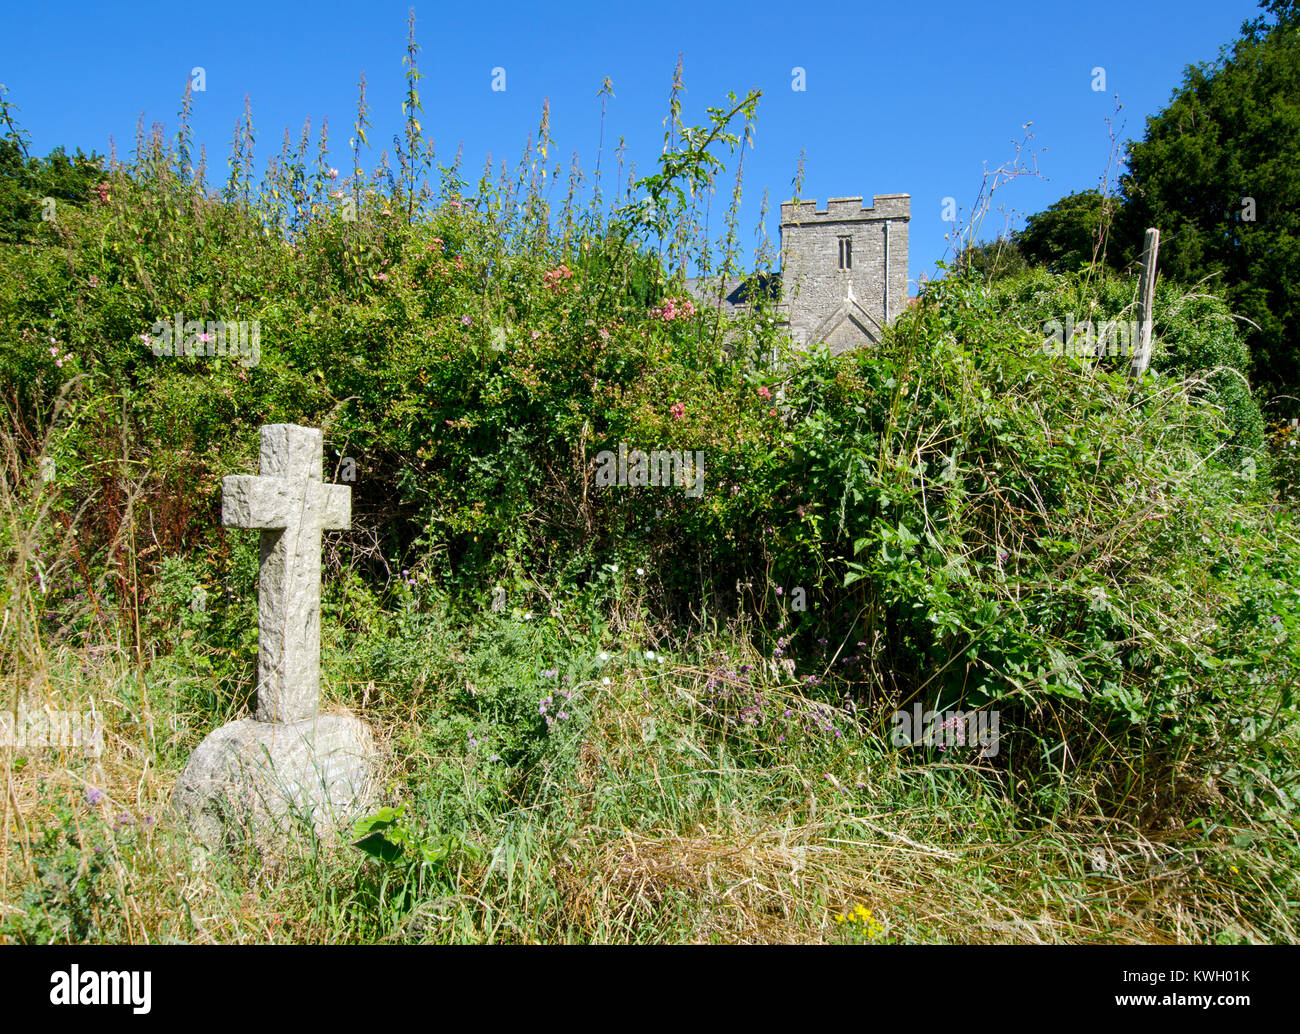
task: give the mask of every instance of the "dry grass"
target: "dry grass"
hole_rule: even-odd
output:
[[[882,941],[1002,944],[1085,943],[1184,943],[1202,940],[1206,928],[1231,929],[1262,943],[1269,935],[1250,926],[1233,907],[1233,889],[1207,876],[1186,852],[1138,839],[1122,840],[1113,836],[1067,838],[1052,832],[1014,844],[943,845],[917,842],[897,831],[863,820],[868,836],[851,840],[839,835],[843,822],[767,830],[747,836],[735,830],[701,831],[693,836],[630,833],[593,851],[585,867],[565,867],[559,881],[571,920],[586,931],[637,931],[690,921],[685,939],[694,942],[763,943],[838,942],[833,916],[863,903],[883,923]]]
[[[973,828],[960,820],[971,801],[905,806],[898,787],[935,772],[882,757],[869,761],[872,797],[851,800],[825,786],[715,763],[707,750],[685,751],[671,773],[644,743],[644,718],[653,717],[662,730],[703,739],[683,695],[659,693],[649,700],[635,681],[607,695],[578,756],[572,783],[557,786],[552,802],[516,815],[536,845],[509,881],[486,865],[465,870],[453,891],[422,902],[386,936],[395,939],[593,940],[607,942],[835,943],[842,937],[833,917],[862,903],[882,922],[880,941],[971,943],[1167,943],[1203,941],[1214,930],[1257,942],[1297,936],[1293,918],[1273,907],[1271,932],[1251,923],[1271,887],[1289,876],[1257,849],[1177,833],[1145,834],[1114,820],[1079,820],[1020,833]],[[318,847],[305,840],[281,860],[208,858],[190,851],[166,811],[175,771],[156,768],[157,749],[138,726],[113,725],[111,708],[103,755],[96,760],[47,751],[16,768],[12,753],[4,754],[4,837],[0,847],[0,900],[10,916],[21,906],[23,890],[45,879],[34,862],[44,830],[62,828],[108,857],[92,919],[95,929],[120,942],[244,943],[351,940],[356,936],[356,902],[346,900],[360,862],[345,844]],[[638,821],[638,814],[655,814],[691,780],[725,787],[718,799],[696,809],[689,829]],[[130,684],[131,674],[98,665],[83,684],[63,685],[65,699]],[[594,804],[600,797],[620,796],[617,827]],[[695,677],[684,671],[655,677],[659,686]],[[97,807],[85,803],[92,785],[106,795]]]

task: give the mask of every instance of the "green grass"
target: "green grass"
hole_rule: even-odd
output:
[[[346,836],[320,843],[304,829],[274,857],[194,855],[166,807],[170,785],[200,729],[166,721],[168,702],[188,692],[180,681],[157,684],[119,656],[90,667],[67,651],[52,659],[50,687],[66,705],[94,696],[109,722],[102,758],[33,757],[17,768],[7,753],[2,935],[14,941],[579,943],[837,942],[851,934],[834,918],[861,904],[879,925],[871,941],[965,943],[1295,941],[1295,816],[1267,808],[1247,816],[1220,797],[1197,822],[1147,826],[1102,814],[1087,792],[1088,772],[1067,773],[1056,788],[1064,803],[1053,822],[1030,816],[1004,775],[970,750],[893,749],[871,720],[773,679],[736,633],[691,640],[656,664],[597,640],[566,643],[576,670],[585,654],[600,674],[574,681],[566,719],[515,750],[517,764],[491,760],[493,730],[465,709],[464,672],[496,668],[472,698],[509,695],[539,682],[537,668],[508,649],[512,642],[548,639],[531,626],[497,617],[471,630],[439,629],[445,657],[426,640],[408,645],[428,650],[424,694],[404,718],[381,706],[363,710],[383,733],[385,803],[407,805],[405,821],[418,837],[453,833],[482,853],[454,852],[443,864],[381,863],[352,846]],[[465,727],[481,729],[484,748],[466,746]],[[326,672],[346,666],[346,654],[330,652]],[[461,722],[430,723],[427,716],[458,714]],[[95,806],[85,800],[92,785],[107,796]],[[744,710],[758,693],[760,722]],[[1212,786],[1185,787],[1214,800]]]

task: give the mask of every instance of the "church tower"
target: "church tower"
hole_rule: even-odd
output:
[[[910,196],[906,194],[874,195],[872,207],[862,208],[862,197],[828,199],[826,209],[818,210],[816,201],[786,202],[781,205],[782,294],[792,336],[800,345],[824,341],[834,354],[879,341],[883,328],[905,308],[908,296],[908,224],[910,220]]]

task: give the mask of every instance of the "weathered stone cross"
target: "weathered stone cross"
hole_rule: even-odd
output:
[[[284,424],[261,427],[259,476],[233,475],[223,479],[223,524],[261,530],[261,565],[259,577],[259,656],[256,716],[234,720],[209,733],[195,750],[177,781],[173,800],[199,842],[211,848],[233,844],[250,835],[273,851],[300,819],[308,818],[320,836],[365,812],[374,794],[377,756],[373,733],[363,721],[348,712],[319,713],[320,550],[323,529],[346,529],[350,523],[350,488],[322,483],[323,436],[320,430]]]
[[[233,475],[223,478],[222,525],[261,530],[258,599],[259,651],[256,720],[266,722],[290,723],[315,717],[319,707],[320,596],[322,530],[347,529],[350,525],[350,487],[322,483],[323,437],[321,430],[288,424],[274,424],[261,427],[259,475]]]

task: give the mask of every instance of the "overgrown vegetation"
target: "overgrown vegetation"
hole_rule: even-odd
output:
[[[58,753],[29,760],[6,751],[0,937],[16,940],[371,941],[1287,941],[1296,939],[1295,697],[1300,552],[1286,449],[1267,451],[1237,326],[1222,301],[1166,283],[1158,296],[1154,373],[1134,382],[1117,359],[1046,354],[1043,321],[1130,319],[1134,283],[1114,275],[1030,270],[992,284],[971,270],[934,282],[877,349],[838,357],[790,351],[764,291],[750,314],[731,320],[687,295],[685,270],[770,272],[770,246],[743,260],[737,246],[738,176],[720,242],[704,239],[701,210],[755,117],[757,95],[729,99],[699,128],[684,124],[676,72],[661,168],[581,203],[575,163],[566,204],[552,211],[543,180],[564,182],[545,114],[514,175],[468,183],[421,141],[414,41],[410,42],[406,145],[368,179],[309,159],[309,131],[253,184],[251,114],[241,120],[228,182],[214,195],[192,163],[185,115],[173,141],[156,132],[50,221],[14,206],[22,230],[0,247],[0,377],[8,404],[0,492],[5,597],[0,659],[6,707],[23,696],[105,715],[108,746],[98,763]],[[254,468],[258,426],[286,420],[326,429],[328,480],[352,479],[354,529],[328,540],[322,669],[331,704],[361,713],[385,738],[385,808],[335,843],[303,835],[288,858],[192,858],[164,806],[174,777],[203,734],[249,705],[257,646],[255,537],[219,528],[220,476]],[[619,445],[704,451],[705,493],[596,486],[594,457]],[[895,744],[890,716],[912,706],[999,712],[1000,746]],[[155,355],[153,327],[177,313],[188,320],[259,321],[260,361],[210,354],[194,330],[188,355]],[[34,183],[55,166],[23,164]],[[364,84],[355,133],[365,141]]]
[[[1295,285],[1300,281],[1300,253],[1296,245],[1300,215],[1300,149],[1290,145],[1300,134],[1300,5],[1296,0],[1261,0],[1265,14],[1244,25],[1240,37],[1224,47],[1214,61],[1189,65],[1167,108],[1147,118],[1143,138],[1127,142],[1124,171],[1113,194],[1108,175],[1101,188],[1073,192],[1027,218],[1025,228],[993,241],[967,242],[959,262],[994,278],[1017,274],[1029,264],[1068,274],[1101,266],[1120,272],[1132,270],[1140,259],[1146,227],[1161,228],[1160,275],[1190,288],[1222,296],[1241,323],[1251,360],[1250,368],[1268,413],[1287,421],[1299,415],[1300,357]]]

